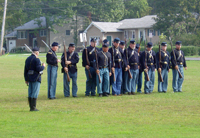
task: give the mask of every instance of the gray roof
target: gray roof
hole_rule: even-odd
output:
[[[11,33],[6,35],[5,38],[17,37],[17,31],[15,31],[11,32]]]
[[[112,22],[92,22],[86,29],[84,32],[88,32],[86,31],[93,25],[98,28],[101,32],[122,32],[122,30],[117,29],[121,24],[122,26],[122,23]]]
[[[119,22],[120,23],[122,23],[122,25],[117,28],[119,29],[127,29],[142,28],[152,28],[152,26],[157,22],[153,19],[157,17],[157,15],[147,15],[149,16],[145,16],[141,18],[127,19],[125,19]]]
[[[37,18],[28,22],[23,25],[16,28],[14,29],[17,30],[30,30],[40,28],[45,28],[46,26],[46,18],[44,17],[39,17],[41,18]],[[41,22],[41,26],[38,26],[37,21],[38,20],[42,21]]]

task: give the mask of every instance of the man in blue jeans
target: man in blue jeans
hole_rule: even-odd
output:
[[[56,99],[55,95],[56,93],[57,77],[58,63],[60,62],[59,58],[58,60],[55,52],[58,50],[58,44],[57,42],[53,42],[52,45],[51,51],[50,49],[46,55],[46,61],[48,65],[47,69],[48,77],[48,98],[51,100]]]
[[[112,48],[109,49],[109,51],[111,54],[112,67],[112,71],[113,75],[110,77],[113,77],[114,78],[112,84],[112,95],[117,96],[117,95],[121,96],[121,92],[122,76],[122,61],[125,61],[124,55],[121,48],[119,46],[120,40],[119,38],[115,38],[113,42],[113,44]],[[115,75],[115,79],[113,76],[114,75]]]
[[[82,66],[85,67],[85,73],[87,78],[86,83],[86,87],[85,96],[96,96],[96,91],[95,93],[96,87],[96,72],[93,66],[94,63],[93,63],[95,59],[95,52],[94,54],[95,49],[96,41],[93,37],[90,41],[91,45],[85,49],[83,50],[82,57]],[[92,75],[90,76],[89,77],[89,72]],[[97,50],[98,51],[99,51],[98,47]],[[88,63],[87,61],[88,59]]]
[[[36,109],[36,100],[37,100],[40,88],[41,80],[42,71],[43,71],[45,67],[45,63],[44,62],[41,67],[41,64],[41,63],[38,57],[39,53],[39,47],[38,49],[37,47],[32,49],[33,52],[32,55],[27,58],[25,62],[24,73],[25,82],[28,86],[28,99],[29,103],[30,111],[38,111],[40,110]]]
[[[187,67],[185,58],[184,54],[182,50],[180,50],[181,48],[181,41],[177,41],[176,44],[176,49],[174,49],[175,57],[174,56],[172,51],[171,53],[171,57],[172,69],[173,77],[173,81],[172,85],[174,93],[175,92],[182,92],[182,85],[184,78],[183,66],[184,67],[186,71],[187,69]],[[182,78],[179,76],[178,71],[179,70],[182,76]]]
[[[77,65],[76,65],[79,61],[79,56],[77,52],[75,52],[75,45],[74,43],[70,43],[69,46],[67,53],[66,51],[67,55],[67,59],[66,61],[65,56],[64,52],[61,58],[62,72],[63,74],[64,72],[63,77],[64,91],[64,95],[65,97],[69,97],[70,95],[70,82],[68,82],[67,77],[67,71],[68,73],[70,78],[72,78],[72,95],[73,97],[77,97],[77,93],[78,89],[77,84]]]

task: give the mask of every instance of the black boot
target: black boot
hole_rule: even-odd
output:
[[[28,97],[29,107],[31,110],[31,99],[32,98]]]
[[[34,98],[31,98],[31,107],[30,111],[38,111],[40,110],[36,109],[36,100],[38,99]]]

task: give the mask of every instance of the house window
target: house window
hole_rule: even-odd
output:
[[[157,31],[159,37],[161,34],[160,30]]]
[[[155,30],[151,29],[150,28],[149,33],[152,33],[152,36],[155,36],[154,31]]]
[[[135,39],[135,30],[133,30],[132,33],[132,39]]]
[[[128,30],[124,31],[124,37],[127,38],[128,38]]]
[[[26,31],[18,31],[18,39],[26,39]]]
[[[40,35],[41,37],[46,36],[46,30],[40,30]]]
[[[70,35],[70,30],[66,30],[66,35]]]

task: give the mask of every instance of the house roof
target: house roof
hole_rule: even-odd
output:
[[[119,29],[125,29],[140,28],[150,28],[157,22],[153,19],[157,17],[157,15],[147,15],[149,16],[145,16],[141,18],[125,19],[119,22],[120,23],[122,23],[122,25],[117,28]]]
[[[17,31],[15,31],[11,32],[11,33],[6,35],[5,38],[8,38],[17,37]]]
[[[122,26],[122,23],[112,22],[92,22],[86,29],[84,32],[86,33],[88,30],[92,25],[96,27],[102,32],[122,32],[122,30],[117,29],[121,24]]]
[[[23,25],[16,28],[14,29],[17,30],[30,30],[40,28],[45,28],[46,26],[46,18],[44,17],[39,17],[41,18],[37,18],[28,22]],[[41,26],[40,26],[37,24],[37,20],[40,20],[41,22]]]

